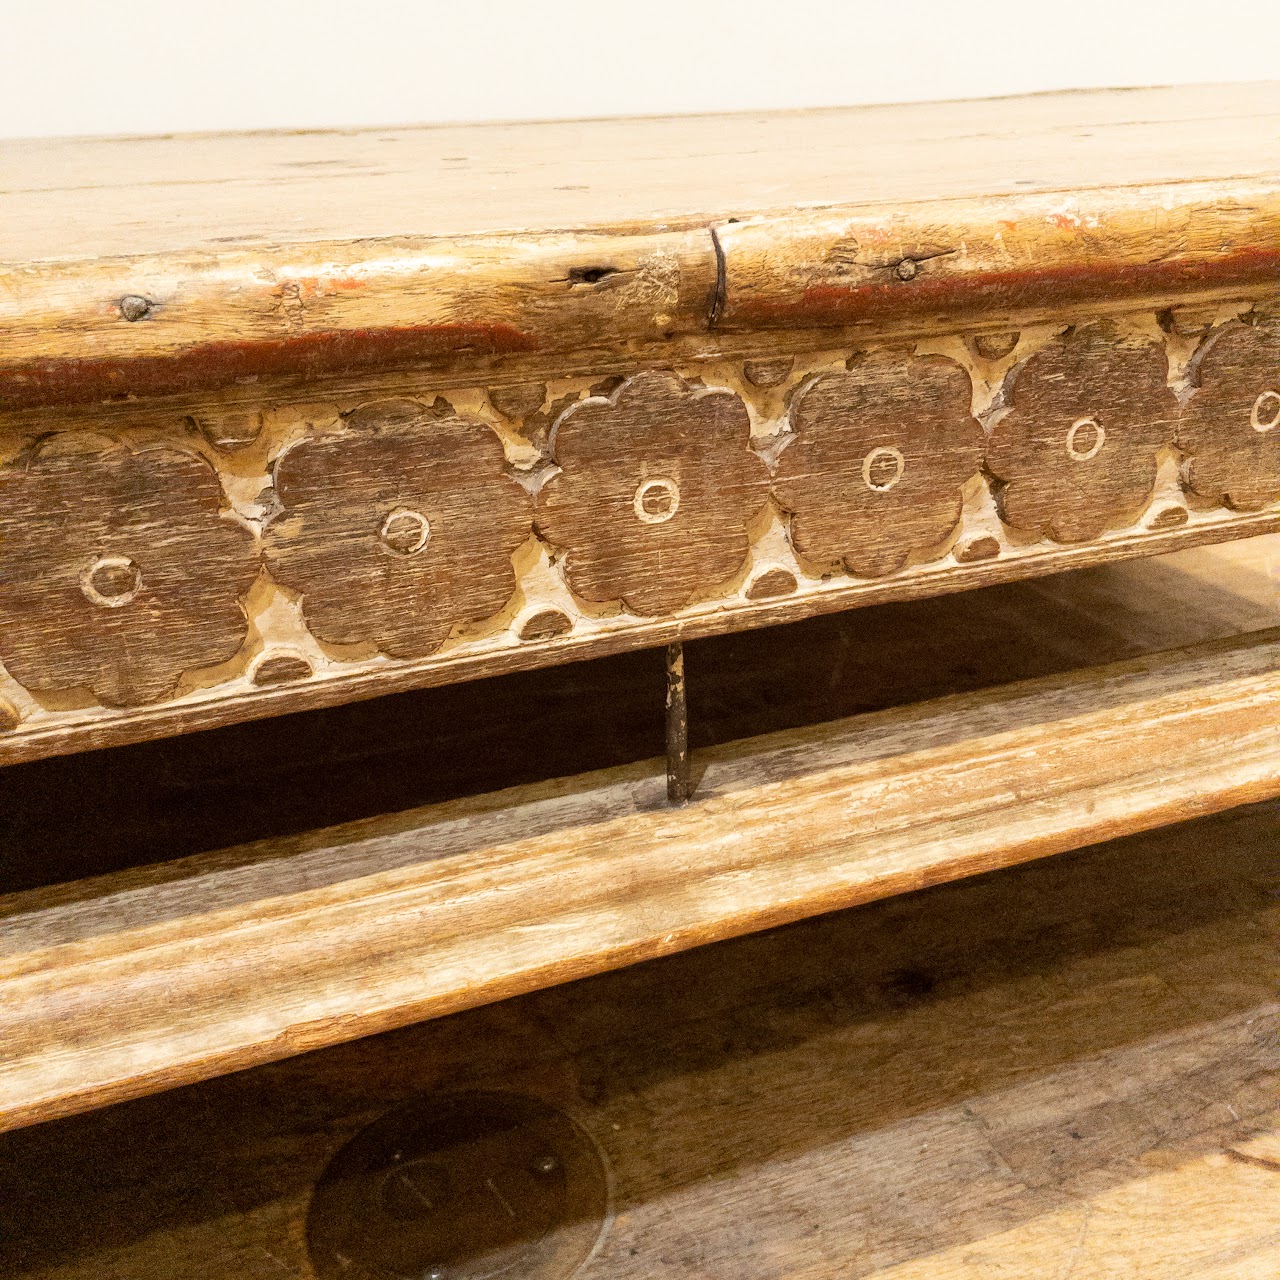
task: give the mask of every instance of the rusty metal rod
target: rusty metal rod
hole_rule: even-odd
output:
[[[683,648],[682,643],[677,642],[666,646],[666,753],[668,802],[673,805],[682,805],[688,802],[692,793],[688,740],[688,719]]]

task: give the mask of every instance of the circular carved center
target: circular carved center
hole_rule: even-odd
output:
[[[905,465],[903,455],[898,449],[891,447],[877,447],[867,454],[862,463],[862,476],[867,487],[876,491],[886,491],[892,488],[902,477]]]
[[[81,589],[88,600],[101,607],[116,608],[127,604],[135,597],[142,584],[141,571],[134,561],[124,556],[101,557],[81,575]]]
[[[1096,457],[1101,450],[1105,441],[1105,430],[1098,421],[1090,416],[1078,420],[1072,425],[1067,434],[1066,445],[1068,454],[1073,460],[1086,461]]]
[[[419,553],[427,546],[431,533],[429,521],[422,513],[407,508],[398,508],[387,515],[381,527],[379,536],[383,544],[391,551],[397,554],[407,556]]]
[[[679,509],[680,495],[678,485],[670,479],[660,478],[645,481],[637,488],[633,502],[636,517],[644,523],[657,524],[670,520]]]
[[[1251,411],[1251,425],[1256,431],[1266,432],[1280,425],[1280,392],[1273,390],[1266,390],[1257,397]]]
[[[315,1188],[305,1228],[314,1272],[323,1280],[425,1280],[429,1277],[470,1280],[520,1276],[526,1280],[564,1280],[575,1272],[597,1244],[608,1212],[608,1177],[596,1147],[568,1116],[537,1100],[503,1092],[430,1095],[389,1113],[358,1134],[337,1154]]]

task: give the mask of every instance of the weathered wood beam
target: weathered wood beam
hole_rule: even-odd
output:
[[[710,941],[1274,795],[1280,787],[1280,631],[1269,632],[708,749],[695,801],[676,811],[667,806],[662,762],[541,784],[0,900],[0,1126],[27,1124],[326,1045]]]

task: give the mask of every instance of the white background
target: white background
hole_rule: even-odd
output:
[[[125,133],[657,113],[983,96],[1052,88],[1280,78],[1280,0],[1169,0],[965,0],[957,3],[761,0],[523,0],[453,0],[445,4],[378,0],[0,0],[0,136]]]

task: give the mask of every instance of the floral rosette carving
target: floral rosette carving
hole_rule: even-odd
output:
[[[627,379],[608,397],[591,397],[567,409],[554,426],[550,447],[561,470],[547,481],[540,494],[535,523],[549,542],[567,552],[563,568],[570,588],[580,597],[595,602],[620,601],[635,614],[654,616],[676,611],[731,577],[744,565],[749,549],[748,526],[768,502],[768,469],[751,447],[749,414],[739,396],[727,390],[693,387],[671,372],[644,372]]]
[[[997,495],[1002,518],[1010,525],[1064,542],[1086,541],[1127,522],[1149,501],[1155,486],[1159,451],[1174,440],[1176,401],[1167,384],[1167,363],[1161,344],[1124,337],[1109,323],[1074,328],[1012,370],[1004,386],[1008,410],[991,429],[986,464],[999,483]]]
[[[282,453],[274,465],[274,487],[281,510],[268,526],[264,547],[271,576],[281,585],[301,594],[305,622],[317,639],[336,644],[372,643],[387,656],[411,660],[436,652],[456,625],[480,622],[500,612],[517,588],[512,556],[530,534],[529,496],[509,473],[500,439],[486,424],[451,414],[439,415],[416,402],[400,400],[369,404],[347,416],[344,431],[305,438]]]
[[[1178,447],[1189,456],[1184,468],[1184,486],[1200,496],[1238,510],[1256,510],[1280,498],[1280,321],[1274,319],[1257,325],[1235,323],[1210,336],[1194,358],[1191,371],[1195,390],[1182,413],[1177,435]]]
[[[252,533],[225,512],[224,496],[215,470],[200,456],[166,447],[130,448],[87,438],[55,434],[0,472],[0,655],[12,676],[34,692],[88,687],[103,704],[128,707],[172,696],[184,672],[228,661],[244,643],[248,625],[241,601],[261,568]]]
[[[914,554],[940,545],[953,533],[961,520],[964,484],[980,471],[984,439],[981,427],[971,415],[971,382],[962,368],[941,357],[913,358],[883,354],[859,360],[846,372],[820,374],[802,385],[792,399],[788,422],[795,437],[779,457],[774,491],[791,516],[791,540],[799,556],[820,564],[842,563],[851,574],[868,577],[882,576],[903,567]]]

